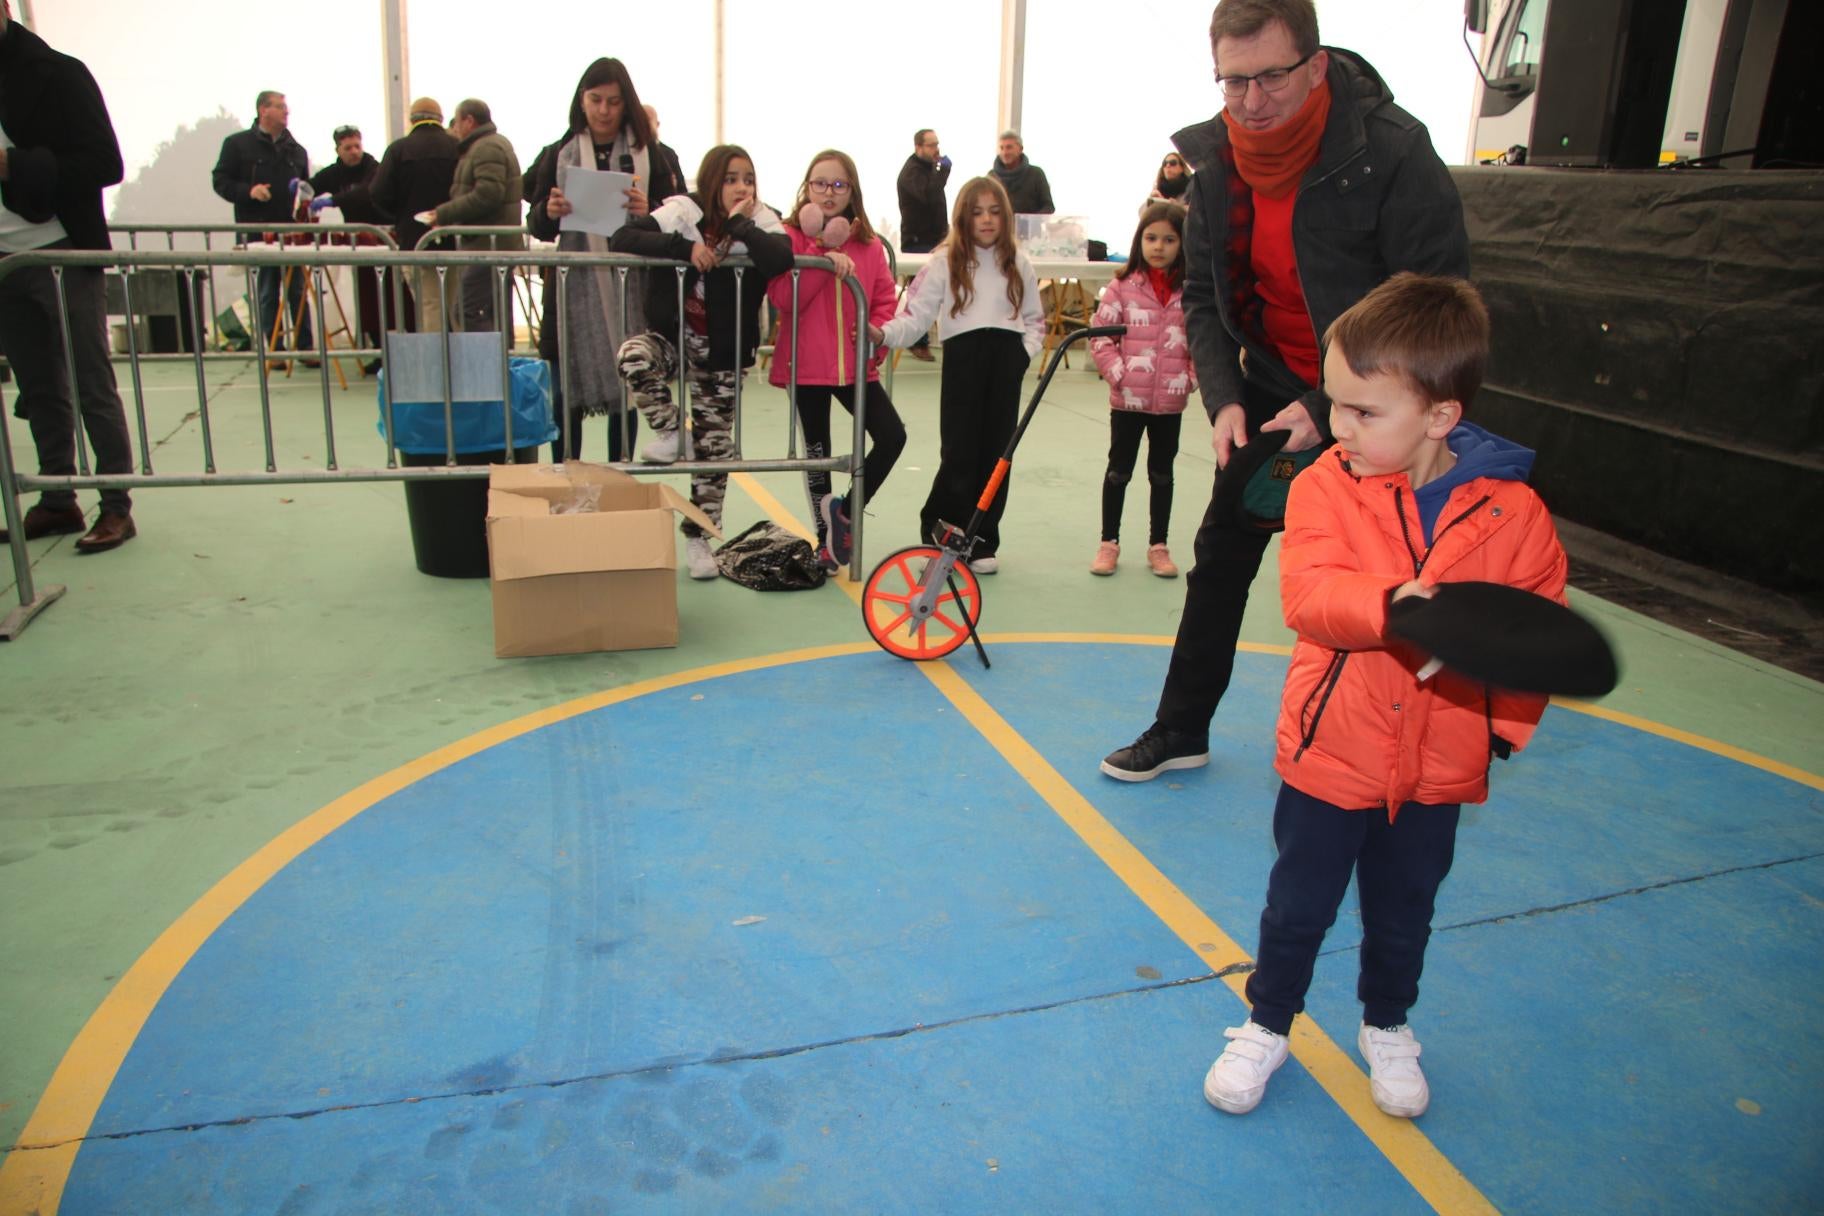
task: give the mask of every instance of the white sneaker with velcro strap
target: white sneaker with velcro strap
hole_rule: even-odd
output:
[[[1289,1051],[1288,1037],[1267,1030],[1250,1019],[1243,1026],[1228,1028],[1223,1033],[1230,1043],[1207,1073],[1204,1088],[1205,1099],[1218,1109],[1233,1114],[1245,1114],[1258,1106],[1271,1075],[1284,1063]]]
[[[1378,1108],[1388,1115],[1403,1118],[1415,1118],[1425,1113],[1429,1103],[1429,1088],[1419,1062],[1422,1049],[1408,1024],[1385,1030],[1363,1023],[1358,1036],[1358,1048],[1369,1066],[1372,1098]]]

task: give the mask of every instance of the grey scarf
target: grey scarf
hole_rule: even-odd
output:
[[[625,274],[625,316],[622,309],[621,273],[606,266],[571,270],[564,278],[566,294],[566,349],[571,407],[591,416],[618,413],[625,409],[616,359],[619,347],[629,334],[644,330],[644,275],[638,271]],[[592,136],[584,129],[567,142],[558,154],[557,169],[560,175],[564,166],[596,168]],[[557,242],[560,251],[608,252],[608,239],[593,233],[562,231]],[[632,155],[642,187],[649,185],[647,149],[632,149],[625,128],[615,141],[610,163],[619,164],[622,153]]]

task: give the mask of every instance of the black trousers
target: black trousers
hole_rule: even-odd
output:
[[[1282,784],[1274,815],[1274,835],[1279,854],[1270,875],[1255,968],[1245,987],[1254,1021],[1271,1032],[1287,1034],[1295,1015],[1303,1011],[1317,955],[1355,872],[1363,931],[1358,991],[1367,1025],[1389,1028],[1402,1024],[1416,1001],[1437,891],[1452,865],[1461,806],[1405,803],[1391,820],[1386,808],[1348,811]]]
[[[1232,676],[1235,652],[1251,586],[1272,535],[1269,531],[1220,517],[1215,509],[1213,487],[1211,508],[1207,509],[1194,540],[1192,568],[1186,577],[1186,598],[1155,720],[1162,726],[1195,735],[1204,735]],[[1244,381],[1244,398],[1250,417],[1275,413],[1287,403],[1271,400],[1252,384]],[[1219,485],[1223,474],[1218,470],[1214,484]]]
[[[877,494],[903,450],[907,437],[903,422],[887,392],[878,381],[868,381],[865,396],[865,432],[871,444],[863,460],[863,501],[849,505],[851,514]],[[852,417],[854,412],[854,386],[799,385],[796,391],[795,404],[803,432],[806,458],[825,458],[832,449],[830,400],[838,400]],[[832,492],[831,476],[826,471],[806,474],[808,488],[814,502]],[[816,524],[821,533],[821,517]]]
[[[77,474],[75,419],[56,290],[50,267],[38,266],[15,272],[0,280],[0,348],[13,367],[18,384],[13,413],[29,422],[42,476],[68,476]],[[103,273],[99,267],[66,267],[63,275],[82,424],[93,452],[92,472],[106,474],[133,472],[133,456],[129,431],[108,350]],[[130,494],[124,489],[100,490],[103,509],[130,512]],[[68,490],[47,490],[40,497],[47,506],[75,507],[77,494]],[[65,241],[53,248],[68,248]]]
[[[1173,489],[1173,464],[1178,451],[1182,422],[1182,414],[1156,414],[1124,409],[1110,409],[1111,442],[1102,498],[1102,540],[1118,541],[1127,486],[1132,477],[1142,436],[1148,441],[1147,471],[1149,486],[1149,544],[1164,544],[1167,538]]]
[[[965,527],[1017,424],[1022,380],[1030,362],[1020,334],[999,328],[983,328],[947,339],[940,383],[940,462],[920,519],[921,538],[929,541],[939,520]],[[996,555],[1000,544],[1000,526],[1009,493],[1010,473],[985,514],[974,555],[980,557]]]

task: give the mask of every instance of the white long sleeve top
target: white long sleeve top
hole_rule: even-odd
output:
[[[941,245],[912,282],[900,304],[899,313],[883,327],[885,346],[899,348],[911,346],[937,320],[940,341],[982,328],[1000,328],[1021,334],[1028,357],[1036,357],[1043,346],[1045,322],[1037,280],[1031,262],[1023,251],[1016,254],[1016,268],[1024,283],[1024,296],[1017,316],[1009,306],[1006,278],[993,257],[992,249],[978,249],[978,262],[974,277],[974,297],[960,315],[953,315],[947,249]]]

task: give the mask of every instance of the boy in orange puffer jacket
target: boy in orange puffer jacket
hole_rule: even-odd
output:
[[[1529,741],[1547,698],[1493,689],[1443,668],[1386,633],[1389,604],[1447,581],[1497,581],[1563,602],[1567,563],[1548,511],[1525,482],[1534,453],[1460,420],[1481,381],[1489,345],[1487,310],[1467,281],[1402,273],[1391,278],[1338,318],[1325,336],[1324,382],[1336,444],[1292,484],[1280,557],[1282,599],[1287,625],[1298,632],[1278,719],[1276,768],[1283,780],[1273,820],[1278,856],[1270,875],[1255,968],[1245,987],[1252,1011],[1205,1077],[1206,1100],[1230,1114],[1251,1111],[1288,1052],[1287,1034],[1304,1001],[1320,946],[1355,872],[1363,933],[1358,993],[1365,1011],[1357,1043],[1369,1067],[1372,1099],[1388,1115],[1411,1118],[1424,1113],[1430,1097],[1406,1011],[1415,1003],[1436,893],[1450,868],[1461,804],[1485,801],[1489,764]]]

